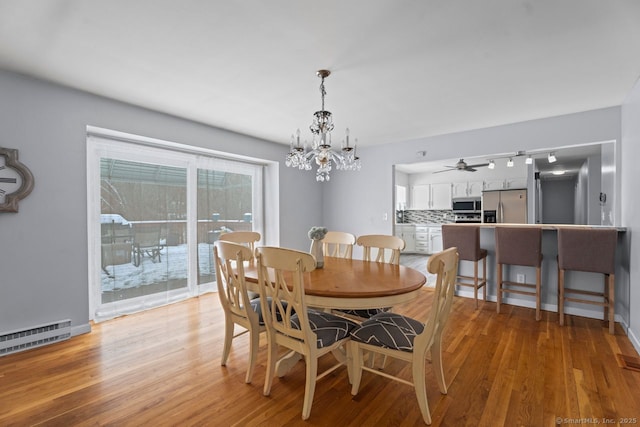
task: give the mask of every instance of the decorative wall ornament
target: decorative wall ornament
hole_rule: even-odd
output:
[[[18,160],[18,149],[13,149],[0,147],[0,212],[18,212],[18,202],[30,194],[34,186],[34,177],[30,170]]]

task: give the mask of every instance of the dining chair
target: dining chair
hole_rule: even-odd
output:
[[[348,345],[348,352],[351,365],[352,383],[352,396],[358,395],[363,371],[370,372],[414,387],[421,413],[426,424],[431,424],[431,419],[426,392],[425,373],[425,358],[431,361],[441,394],[447,394],[447,385],[445,381],[442,363],[442,334],[449,317],[453,300],[458,266],[458,257],[457,248],[452,247],[430,257],[427,263],[427,271],[437,275],[432,303],[426,314],[426,323],[395,313],[381,313],[364,322],[351,332],[351,339]],[[412,381],[365,365],[363,355],[365,351],[374,354],[379,354],[408,362],[412,367]]]
[[[261,239],[261,235],[259,232],[251,231],[236,231],[234,232],[229,232],[223,233],[219,236],[218,240],[226,241],[244,245],[248,247],[252,253],[252,257],[246,261],[254,262],[253,254],[255,253],[255,243]]]
[[[214,255],[216,267],[218,294],[225,317],[225,334],[221,365],[226,366],[233,339],[249,332],[249,363],[245,379],[245,383],[251,383],[259,346],[259,335],[267,329],[261,322],[257,309],[260,303],[258,298],[251,300],[248,292],[244,272],[244,262],[254,256],[251,250],[245,246],[235,243],[218,240],[214,245]],[[234,336],[236,324],[245,329]]]
[[[339,350],[349,339],[349,332],[357,325],[352,321],[329,313],[308,309],[305,302],[304,283],[304,274],[315,269],[315,258],[308,253],[289,249],[273,247],[258,247],[256,251],[258,270],[258,278],[262,307],[268,338],[268,352],[267,369],[263,393],[268,397],[276,371],[276,364],[279,347],[284,347],[303,356],[306,364],[306,379],[302,415],[303,420],[309,419],[315,390],[316,382],[339,367],[347,364],[345,356],[318,376],[318,359],[327,353]]]
[[[251,257],[245,259],[251,266],[255,265],[255,244],[261,239],[261,235],[259,232],[251,231],[234,231],[222,233],[217,239],[220,240],[243,245],[249,248],[251,252]],[[249,298],[254,299],[258,297],[258,293],[252,291],[248,291]]]
[[[363,247],[363,260],[399,265],[400,252],[405,246],[404,240],[396,236],[388,235],[364,235],[357,238],[357,244]],[[390,310],[390,308],[385,308],[361,309],[341,309],[336,311],[347,315],[359,321],[367,319],[376,314]]]
[[[399,265],[400,257],[400,252],[404,249],[405,245],[404,240],[396,236],[388,235],[363,235],[358,237],[357,242],[358,245],[363,247],[363,259],[367,261],[371,261],[387,263]]]
[[[351,233],[335,231],[328,231],[323,240],[322,239],[324,256],[352,259],[353,246],[356,244],[356,237]]]

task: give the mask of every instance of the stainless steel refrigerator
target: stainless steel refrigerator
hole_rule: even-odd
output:
[[[517,190],[507,190],[485,191],[482,194],[483,223],[515,223],[522,224],[527,223],[527,189],[519,189]]]

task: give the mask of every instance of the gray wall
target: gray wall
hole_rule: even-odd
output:
[[[20,213],[0,213],[0,332],[12,331],[67,318],[71,318],[73,330],[88,329],[89,310],[88,306],[87,235],[86,126],[91,125],[170,141],[271,160],[284,159],[287,147],[192,122],[0,70],[0,146],[19,149],[20,160],[28,166],[35,176],[35,187],[32,193],[20,203]],[[281,162],[279,181],[280,245],[308,249],[307,230],[313,225],[321,224],[322,191],[316,185],[314,175],[283,167]]]
[[[579,170],[579,172],[576,178],[576,184],[574,206],[574,210],[575,224],[588,224],[588,177],[589,169],[588,162],[585,161]]]
[[[574,202],[576,194],[575,187],[575,177],[565,179],[547,179],[541,180],[542,206],[542,223],[547,224],[574,224]]]
[[[600,212],[601,224],[606,225],[612,225],[616,223],[620,224],[620,217],[619,212],[613,210],[616,205],[616,197],[620,197],[620,188],[616,186],[616,155],[615,144],[602,144],[601,155],[601,186],[600,191],[606,194],[606,202],[600,205]],[[599,203],[599,194],[597,199]]]
[[[640,156],[640,83],[638,81],[622,106],[622,115],[621,126],[622,138],[620,174],[622,178],[621,185],[621,211],[622,225],[628,228],[626,235],[628,252],[623,255],[629,259],[629,278],[630,288],[626,290],[630,296],[630,322],[629,335],[636,348],[640,353],[640,239],[640,197],[638,197],[638,183],[640,179],[640,168],[638,168],[638,160]]]

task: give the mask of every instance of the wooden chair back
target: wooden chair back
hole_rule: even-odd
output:
[[[436,275],[435,293],[428,319],[425,325],[425,329],[421,334],[416,337],[414,352],[425,354],[429,351],[434,342],[439,342],[443,331],[449,317],[453,300],[458,269],[459,257],[456,247],[452,247],[429,257],[427,264],[427,271],[432,274]],[[438,351],[438,357],[442,356]],[[425,360],[423,356],[421,360]]]
[[[357,245],[363,246],[363,259],[366,261],[374,261],[398,265],[400,260],[400,252],[405,246],[404,240],[396,236],[388,235],[364,235],[357,238]],[[387,258],[387,253],[390,256]]]
[[[257,353],[259,342],[258,334],[266,329],[260,326],[258,313],[252,307],[250,298],[244,274],[244,262],[253,258],[253,254],[249,248],[240,244],[220,240],[214,243],[214,257],[216,269],[216,278],[218,294],[225,317],[225,339],[221,364],[225,366],[230,351],[232,339],[243,333],[234,336],[234,324],[238,324],[247,330],[250,335],[250,359],[245,381],[250,384],[257,357]]]
[[[247,287],[244,275],[244,261],[250,259],[254,256],[248,247],[239,244],[218,240],[214,246],[214,254],[216,270],[216,279],[219,297],[224,311],[236,316],[246,318],[258,315],[252,310],[247,310],[250,301],[247,292]]]
[[[261,238],[260,233],[252,231],[237,231],[233,232],[222,233],[219,237],[218,241],[219,240],[230,242],[247,246],[250,250],[253,255],[255,252],[255,245]],[[255,259],[252,255],[252,257],[245,259],[253,264]]]
[[[325,237],[322,241],[323,245],[323,251],[325,256],[345,258],[348,259],[352,259],[353,246],[356,244],[356,237],[351,233],[335,231],[328,231]]]
[[[307,310],[304,298],[304,273],[315,270],[315,258],[308,253],[289,249],[271,247],[259,247],[256,252],[258,259],[258,279],[263,303],[268,305],[267,310],[263,310],[264,321],[268,331],[274,331],[270,336],[277,344],[289,346],[307,346],[312,342],[315,347],[315,335],[310,331],[306,315]],[[291,317],[296,314],[300,317],[301,328],[297,329],[292,326]]]

